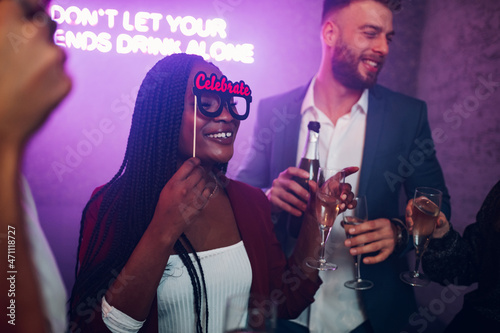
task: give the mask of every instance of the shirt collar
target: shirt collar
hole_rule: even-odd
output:
[[[314,97],[314,85],[316,80],[316,76],[314,76],[309,86],[303,101],[301,109],[301,115],[307,112],[312,112],[315,116],[317,120],[317,112],[320,110],[315,106]],[[357,102],[353,106],[351,109],[351,112],[355,112],[358,111],[363,112],[366,114],[368,110],[368,102],[369,90],[365,89]]]

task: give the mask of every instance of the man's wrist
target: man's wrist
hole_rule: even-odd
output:
[[[396,231],[395,236],[395,242],[396,240],[395,249],[398,253],[399,252],[405,249],[407,246],[409,239],[409,234],[405,224],[399,219],[397,218],[391,218],[390,220]]]

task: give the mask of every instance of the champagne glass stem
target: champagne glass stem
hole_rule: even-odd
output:
[[[319,261],[321,262],[325,262],[325,234],[327,231],[325,227],[324,226],[320,226],[321,240],[320,248],[320,252]]]
[[[418,277],[419,275],[419,270],[421,258],[422,253],[416,253],[415,268],[413,274],[414,277]]]
[[[357,258],[355,262],[356,274],[356,280],[361,280],[360,269],[360,265],[361,255],[357,255]]]

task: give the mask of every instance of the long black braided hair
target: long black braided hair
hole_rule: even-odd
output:
[[[177,170],[178,149],[185,94],[189,76],[195,62],[205,61],[201,57],[187,54],[174,54],[159,61],[148,73],[142,83],[137,97],[127,146],[123,162],[116,175],[90,199],[82,213],[78,251],[81,247],[85,220],[90,206],[97,198],[102,198],[95,227],[82,260],[76,264],[75,271],[76,280],[70,297],[70,331],[84,331],[88,323],[94,319],[96,304],[100,304],[102,297],[124,266],[143,235],[152,219],[161,190]],[[193,287],[197,332],[203,332],[201,320],[202,292],[204,289],[205,317],[205,327],[208,327],[208,305],[205,281],[202,268],[196,252],[185,235],[181,235],[182,239],[188,250],[179,239],[173,247],[187,268]],[[104,244],[111,243],[110,250],[102,261],[96,259]],[[194,254],[200,273],[199,277],[187,250]],[[110,237],[110,228],[113,233]]]

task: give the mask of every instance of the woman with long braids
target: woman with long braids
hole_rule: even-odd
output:
[[[124,160],[118,172],[108,183],[94,191],[82,214],[76,279],[70,302],[70,332],[222,332],[225,301],[231,295],[241,293],[262,294],[278,302],[278,317],[294,318],[313,301],[313,297],[321,282],[317,272],[305,267],[306,257],[317,257],[318,229],[311,209],[306,216],[294,254],[286,259],[273,233],[269,202],[261,190],[226,178],[223,173],[233,153],[234,139],[243,115],[236,113],[232,98],[222,95],[218,97],[216,89],[203,97],[193,89],[196,74],[202,71],[206,86],[226,79],[217,67],[194,55],[176,54],[160,60],[146,75],[138,94]],[[352,195],[347,187],[343,205],[349,205]],[[195,118],[195,93],[198,101]]]

